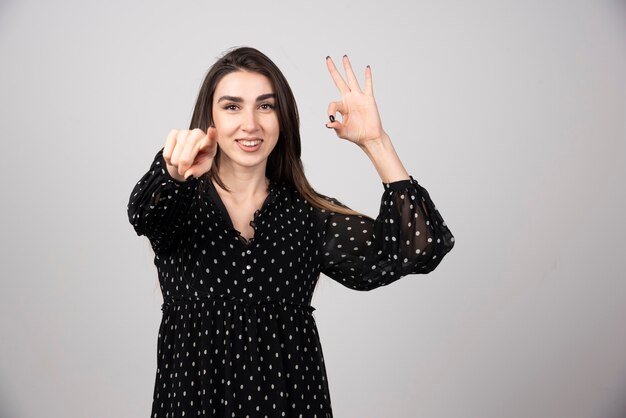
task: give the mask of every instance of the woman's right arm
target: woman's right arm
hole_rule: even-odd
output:
[[[163,157],[163,150],[159,150],[148,172],[141,178],[132,191],[127,208],[129,220],[138,235],[145,235],[150,241],[155,253],[161,253],[167,251],[177,239],[182,228],[186,214],[195,193],[198,180],[191,175],[185,182],[172,177],[167,168],[167,164]]]
[[[186,216],[198,186],[198,178],[210,170],[217,147],[217,134],[214,127],[210,127],[206,133],[200,129],[186,130],[172,130],[168,136],[164,148],[157,153],[149,171],[141,178],[132,191],[127,208],[129,220],[138,235],[148,236],[155,253],[161,253],[166,251],[176,243],[186,223]]]

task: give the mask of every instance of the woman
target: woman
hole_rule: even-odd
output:
[[[365,87],[362,91],[346,56],[342,57],[347,79],[343,79],[329,56],[325,62],[342,98],[330,104],[328,126],[341,138],[354,142],[368,155],[378,172],[385,188],[377,220],[358,214],[338,202],[313,191],[305,176],[300,158],[299,120],[296,104],[289,85],[276,65],[259,51],[248,47],[231,50],[211,67],[200,90],[189,130],[172,130],[150,169],[133,189],[128,207],[128,216],[138,235],[147,235],[153,248],[164,302],[158,341],[158,363],[151,417],[333,417],[324,361],[310,302],[320,272],[355,290],[368,290],[394,282],[406,274],[431,272],[455,242],[425,189],[408,175],[383,128],[373,96],[371,68],[365,70]]]

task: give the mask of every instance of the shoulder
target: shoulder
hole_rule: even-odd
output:
[[[320,193],[312,189],[308,192],[299,192],[296,187],[290,184],[285,184],[277,183],[275,186],[283,201],[289,204],[300,206],[306,206],[309,210],[318,214],[323,217],[335,215],[350,215],[365,216],[347,206],[337,199]]]
[[[313,191],[313,196],[306,196],[297,189],[294,185],[286,183],[274,183],[270,192],[275,195],[275,200],[279,202],[286,208],[291,208],[296,209],[300,212],[309,212],[323,214],[329,212],[328,208],[333,205],[341,205],[337,200]]]
[[[270,195],[273,195],[276,201],[286,207],[300,207],[311,206],[307,200],[293,185],[283,182],[278,182],[270,184]]]

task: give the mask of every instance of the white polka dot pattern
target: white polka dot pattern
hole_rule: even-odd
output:
[[[290,186],[271,181],[269,195],[252,222],[255,237],[247,241],[233,227],[228,214],[211,183],[203,178],[180,182],[169,176],[160,150],[149,170],[135,186],[127,208],[129,219],[138,235],[147,235],[155,252],[155,262],[164,299],[162,320],[158,338],[158,360],[151,417],[333,417],[322,350],[310,302],[320,272],[353,289],[368,290],[388,284],[407,274],[432,271],[454,244],[454,240],[425,190],[412,179],[385,185],[380,212],[376,220],[361,216],[349,216],[326,212],[312,207]]]

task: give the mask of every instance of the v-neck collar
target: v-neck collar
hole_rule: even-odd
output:
[[[254,235],[249,240],[242,236],[241,232],[234,228],[231,217],[211,179],[206,179],[208,193],[211,201],[217,209],[221,218],[224,223],[237,233],[238,237],[245,245],[250,245],[258,234],[256,221],[259,216],[267,210],[271,203],[275,202],[277,188],[274,182],[270,180],[268,188],[268,193],[261,207],[254,212],[253,218],[250,222],[250,226],[254,229]]]

